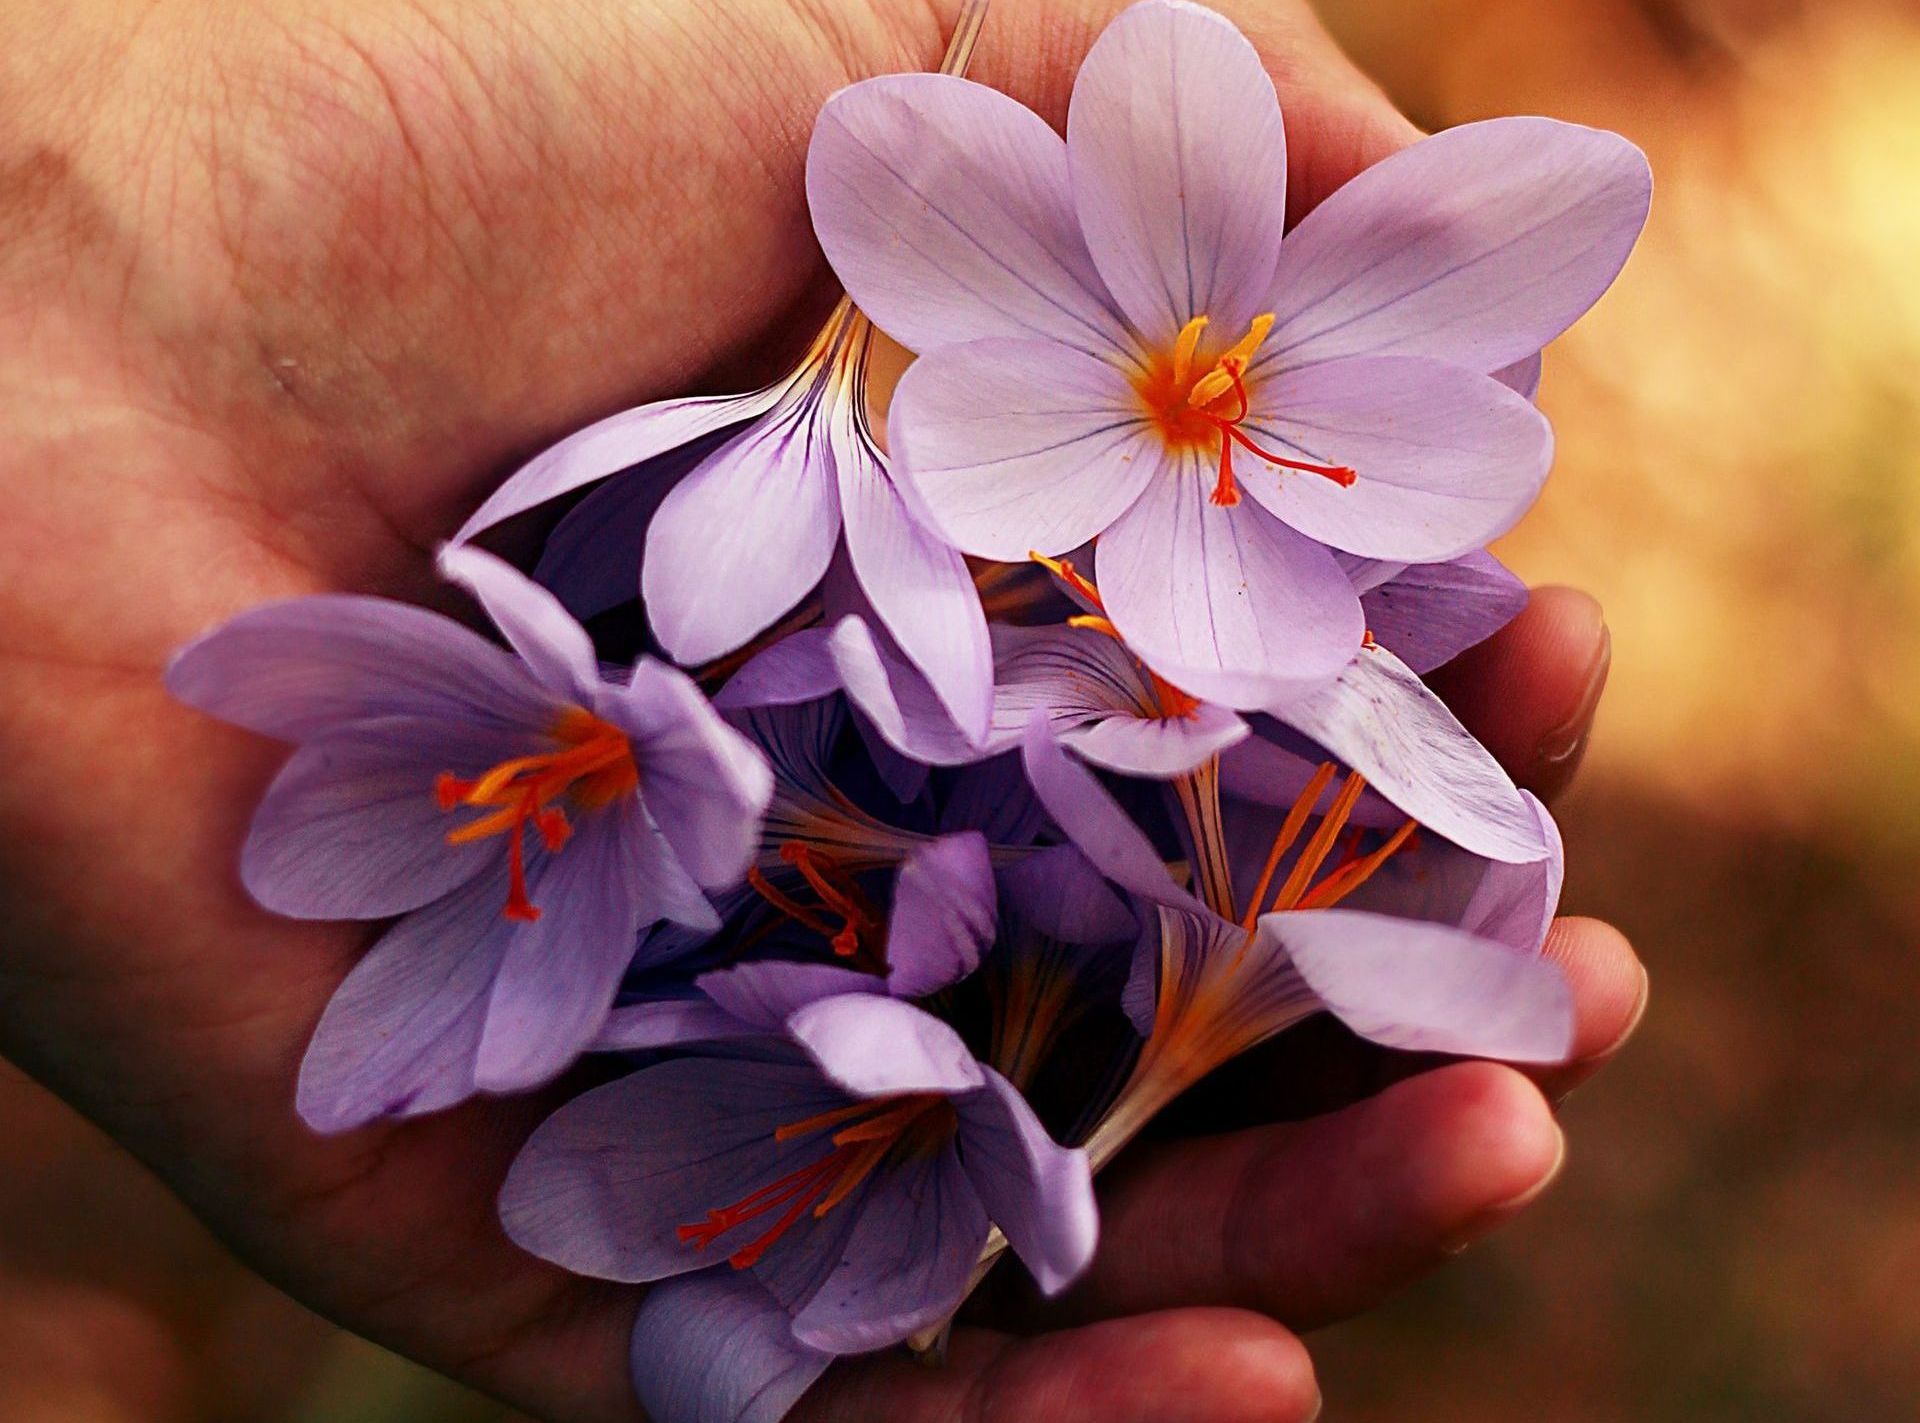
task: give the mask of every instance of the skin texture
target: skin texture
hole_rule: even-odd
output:
[[[953,7],[910,0],[712,0],[412,3],[26,0],[10,7],[0,71],[0,746],[0,1048],[149,1164],[251,1265],[326,1316],[553,1420],[633,1420],[624,1356],[635,1292],[569,1278],[514,1251],[495,1224],[492,1198],[512,1153],[551,1101],[480,1103],[418,1123],[318,1139],[292,1115],[294,1071],[314,1020],[368,937],[362,929],[275,921],[241,894],[234,865],[249,811],[284,751],[170,704],[158,676],[171,647],[262,599],[342,588],[434,600],[427,553],[516,461],[589,418],[666,393],[738,387],[789,356],[833,297],[807,229],[800,173],[812,113],[851,79],[936,63]],[[1263,1116],[1334,1115],[1262,1125],[1242,1108],[1209,1122],[1229,1135],[1144,1143],[1104,1183],[1107,1230],[1094,1276],[1048,1311],[1002,1286],[938,1372],[891,1358],[835,1371],[800,1408],[803,1419],[1296,1420],[1318,1405],[1299,1328],[1360,1310],[1516,1211],[1557,1169],[1563,1145],[1542,1090],[1516,1071],[1480,1064],[1443,1066],[1369,1094],[1412,1068],[1326,1037],[1246,1069]],[[1444,678],[1450,696],[1524,784],[1564,786],[1605,677],[1604,625],[1590,599],[1546,589],[1519,623]],[[1414,135],[1291,0],[1222,1],[1268,59],[1288,112],[1295,212]],[[1061,121],[1074,67],[1117,0],[998,0],[973,72]],[[1617,1049],[1641,1009],[1645,978],[1617,933],[1566,920],[1551,942],[1579,992],[1581,1062],[1543,1079],[1562,1091]]]

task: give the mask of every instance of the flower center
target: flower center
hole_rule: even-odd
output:
[[[1286,458],[1261,447],[1241,428],[1251,405],[1245,380],[1248,363],[1273,326],[1275,317],[1270,313],[1256,317],[1240,341],[1204,366],[1196,357],[1200,340],[1209,318],[1196,315],[1180,332],[1170,356],[1156,359],[1136,388],[1164,439],[1174,449],[1209,448],[1218,440],[1218,474],[1210,502],[1229,507],[1240,502],[1231,459],[1236,445],[1275,467],[1320,475],[1346,488],[1358,478],[1353,469]]]
[[[945,1096],[918,1094],[853,1104],[781,1126],[773,1134],[779,1143],[833,1129],[824,1155],[723,1207],[709,1210],[701,1222],[680,1225],[675,1233],[682,1242],[701,1250],[745,1223],[779,1212],[768,1228],[732,1251],[727,1260],[736,1270],[750,1267],[808,1212],[820,1219],[845,1200],[890,1156],[902,1160],[935,1152],[951,1138],[957,1126],[957,1115]]]
[[[857,883],[853,867],[817,848],[792,839],[779,845],[779,860],[796,870],[818,901],[811,905],[777,887],[756,865],[747,871],[748,884],[779,912],[825,937],[840,958],[854,958],[866,948],[869,957],[884,968],[886,917]]]
[[[531,824],[549,853],[559,852],[572,832],[565,812],[550,802],[566,794],[580,811],[601,809],[636,791],[640,780],[628,737],[620,729],[577,706],[565,709],[549,732],[558,750],[505,760],[471,781],[443,771],[435,781],[435,794],[442,811],[466,807],[489,812],[447,833],[448,844],[462,844],[504,833],[508,838],[510,889],[504,915],[509,919],[532,923],[542,912],[528,898],[525,870],[525,829]]]
[[[1418,826],[1409,819],[1371,853],[1360,853],[1364,828],[1346,824],[1367,782],[1358,772],[1350,772],[1265,911],[1261,907],[1282,860],[1301,833],[1336,772],[1332,762],[1322,763],[1290,808],[1274,840],[1257,885],[1249,901],[1243,924],[1250,933],[1261,912],[1331,908],[1363,885],[1383,865],[1410,842]],[[1316,885],[1313,880],[1327,862],[1338,841],[1342,841],[1340,858]]]

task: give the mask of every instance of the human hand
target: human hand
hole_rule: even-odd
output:
[[[340,588],[430,599],[430,550],[517,458],[607,409],[703,385],[736,388],[791,356],[831,297],[808,228],[799,178],[812,113],[842,83],[935,60],[945,11],[908,3],[514,6],[323,5],[210,18],[193,4],[122,13],[46,2],[24,18],[8,90],[23,97],[0,137],[0,380],[10,518],[0,535],[0,728],[14,771],[0,791],[0,867],[11,908],[0,965],[0,1048],[96,1119],[172,1184],[249,1262],[326,1315],[556,1420],[632,1418],[625,1338],[639,1292],[566,1277],[508,1245],[492,1207],[507,1161],[551,1100],[479,1103],[427,1120],[319,1139],[293,1116],[293,1075],[313,1020],[369,936],[363,928],[276,921],[245,900],[233,869],[246,818],[280,753],[169,703],[158,676],[168,650],[234,611],[265,599]],[[1512,1070],[1475,1063],[1433,1071],[1332,1116],[1136,1151],[1106,1183],[1106,1244],[1089,1280],[1047,1311],[997,1296],[936,1373],[884,1358],[837,1370],[801,1408],[807,1416],[913,1418],[958,1410],[1209,1419],[1303,1416],[1315,1396],[1304,1353],[1273,1317],[1304,1326],[1362,1307],[1514,1208],[1552,1172],[1560,1142],[1540,1093]],[[1456,703],[1525,784],[1560,774],[1528,755],[1588,720],[1603,634],[1590,604],[1554,593],[1452,676]],[[1291,2],[1225,6],[1268,58],[1288,109],[1296,213],[1413,135]],[[973,73],[1059,119],[1078,58],[1117,4],[1000,0]],[[1625,1035],[1643,990],[1628,950],[1609,930],[1573,922],[1552,940],[1579,996],[1581,1073]],[[1322,1042],[1307,1063],[1267,1064],[1282,1083],[1373,1085],[1382,1058]],[[1053,1329],[1013,1343],[993,1326]]]

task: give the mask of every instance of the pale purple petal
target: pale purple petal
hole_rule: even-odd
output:
[[[1258,445],[1286,458],[1353,469],[1358,477],[1346,487],[1318,474],[1272,467],[1248,455],[1235,463],[1240,489],[1297,531],[1329,546],[1375,558],[1429,562],[1460,556],[1507,532],[1535,500],[1551,465],[1553,443],[1550,425],[1529,402],[1492,378],[1437,361],[1395,356],[1334,360],[1295,370],[1281,369],[1255,392],[1255,409],[1244,425]]]
[[[749,422],[774,406],[787,384],[782,382],[742,395],[669,400],[629,409],[587,426],[539,454],[506,480],[465,523],[452,542],[465,543],[490,526],[554,498],[624,470],[632,470],[635,478],[647,479],[653,471],[634,468],[729,427]]]
[[[852,613],[838,621],[825,640],[839,683],[888,747],[913,761],[934,765],[955,765],[974,760],[981,754],[958,728],[929,682],[890,644],[884,646],[864,620]],[[911,799],[911,788],[900,798]]]
[[[1543,945],[1557,909],[1564,877],[1564,847],[1556,823],[1544,805],[1529,791],[1520,792],[1535,815],[1549,849],[1544,859],[1516,865],[1491,861],[1462,914],[1459,927],[1468,932],[1511,945],[1526,952],[1538,952]]]
[[[727,681],[713,699],[713,705],[722,712],[755,707],[797,705],[829,696],[842,689],[842,678],[828,644],[831,628],[817,626],[795,630],[752,657]]]
[[[1121,773],[1166,780],[1189,772],[1248,736],[1249,727],[1241,717],[1223,707],[1206,702],[1185,715],[1152,719],[1116,715],[1062,733],[1061,740],[1090,762]]]
[[[778,1423],[834,1360],[834,1354],[810,1348],[794,1338],[790,1315],[751,1273],[721,1267],[658,1283],[648,1290],[636,1315],[631,1343],[631,1368],[639,1403],[656,1423]]]
[[[1098,1214],[1086,1152],[1062,1147],[1053,1140],[1018,1090],[998,1073],[987,1068],[985,1088],[960,1101],[960,1147],[963,1164],[992,1221],[999,1226],[1044,1293],[1053,1295],[1071,1283],[1091,1262],[1098,1239]]]
[[[816,1137],[776,1141],[778,1128],[844,1106],[848,1100],[805,1064],[750,1059],[689,1057],[650,1066],[570,1100],[537,1128],[512,1165],[500,1195],[500,1214],[507,1233],[521,1248],[579,1274],[627,1282],[667,1279],[725,1259],[725,1253],[758,1233],[750,1222],[702,1250],[677,1237],[677,1227],[699,1221],[822,1154]]]
[[[324,595],[265,604],[240,614],[176,652],[167,671],[167,687],[176,698],[223,720],[278,739],[299,742],[336,728],[341,722],[381,716],[407,716],[478,725],[546,731],[560,710],[554,696],[517,658],[449,618],[403,603],[371,597]]]
[[[257,902],[276,913],[302,919],[378,919],[412,910],[444,895],[506,857],[504,836],[451,845],[446,837],[476,812],[442,810],[435,793],[436,776],[443,770],[467,778],[531,749],[526,732],[414,718],[387,717],[350,723],[306,743],[295,752],[269,788],[255,814],[241,857],[241,879]]]
[[[857,1097],[871,1097],[915,1093],[958,1093],[981,1085],[981,1069],[953,1028],[904,1001],[875,995],[853,994],[822,1000],[800,1008],[788,1020],[789,1031],[831,1081]]]
[[[704,937],[718,931],[723,920],[705,891],[696,881],[643,802],[638,814],[626,828],[628,851],[634,858],[635,875],[633,881],[638,922],[643,925],[663,920]]]
[[[792,1334],[801,1344],[822,1350],[856,1352],[885,1347],[945,1318],[960,1304],[988,1234],[987,1214],[949,1144],[937,1152],[887,1164],[858,1201],[848,1201],[835,1209],[859,1211],[840,1248],[840,1261],[793,1317]]]
[[[950,779],[936,828],[940,834],[963,829],[978,829],[992,844],[1009,846],[1030,844],[1045,826],[1047,815],[1033,793],[1017,752],[1009,752],[962,768]]]
[[[992,700],[993,674],[986,619],[963,557],[914,519],[874,448],[863,440],[842,447],[837,464],[844,537],[851,567],[881,624],[924,676],[963,736],[976,740],[984,736]]]
[[[1505,771],[1407,667],[1383,648],[1361,650],[1332,683],[1272,710],[1274,715],[1365,776],[1372,787],[1407,815],[1463,848],[1491,859],[1521,863],[1541,858],[1548,848],[1534,813]]]
[[[996,336],[1045,337],[1093,354],[1122,348],[1129,339],[1086,250],[1071,202],[1065,143],[1039,116],[997,91],[947,75],[901,74],[864,81],[831,97],[818,118],[807,157],[807,193],[815,231],[838,278],[860,308],[896,340],[920,353],[944,344]]]
[[[1149,428],[1141,401],[1122,371],[1105,361],[1047,341],[1000,339],[940,348],[913,363],[899,381],[890,411],[889,434],[896,478],[915,513],[956,548],[981,557],[1018,562],[1035,550],[1052,556],[1075,548],[1102,532],[1138,498],[1161,466],[1160,444]]]
[[[475,1080],[482,1090],[503,1093],[527,1090],[557,1076],[583,1052],[607,1018],[624,972],[636,953],[642,890],[637,881],[642,865],[634,847],[647,831],[636,805],[582,815],[563,850],[550,856],[539,879],[539,919],[517,927],[496,976],[475,1066]]]
[[[820,579],[838,542],[840,522],[831,433],[833,392],[817,388],[799,395],[780,412],[756,423],[713,452],[664,499],[647,532],[640,589],[654,634],[676,661],[689,665],[707,662],[739,647],[795,606]]]
[[[936,838],[915,848],[900,865],[895,878],[887,939],[888,991],[901,998],[922,998],[971,975],[994,936],[997,905],[995,879],[986,839],[977,831],[965,831]]]
[[[1537,352],[1532,355],[1492,372],[1492,376],[1530,401],[1537,399],[1542,377],[1543,362],[1541,353]]]
[[[644,657],[633,668],[628,685],[603,703],[603,713],[612,716],[632,736],[644,803],[690,877],[708,891],[727,888],[741,879],[758,843],[760,821],[772,795],[773,777],[765,759],[749,740],[720,717],[689,677],[664,663]]]
[[[465,588],[479,601],[491,620],[538,678],[559,696],[586,701],[601,684],[599,667],[590,638],[554,595],[499,558],[476,547],[451,545],[443,546],[436,561],[441,575]]]
[[[710,453],[716,442],[711,438],[681,448],[650,462],[642,469],[611,477],[572,507],[547,536],[532,574],[536,581],[549,588],[575,618],[584,620],[639,598],[641,561],[646,532],[662,501],[675,485]]]
[[[398,920],[353,968],[326,1006],[300,1067],[296,1096],[298,1114],[316,1132],[347,1131],[382,1116],[415,1116],[454,1105],[475,1093],[474,1063],[495,971],[517,925],[502,915],[508,888],[504,862],[451,894]]]
[[[1121,887],[1152,902],[1201,913],[1208,911],[1176,883],[1150,841],[1091,772],[1072,760],[1054,738],[1043,715],[1036,712],[1022,740],[1022,760],[1035,793],[1062,832],[1096,868]]]
[[[1422,140],[1360,173],[1318,206],[1286,237],[1274,275],[1270,307],[1280,318],[1252,371],[1369,354],[1425,355],[1490,372],[1531,357],[1587,310],[1615,278],[1646,221],[1652,179],[1642,152],[1616,134],[1536,117],[1513,117],[1463,125]]]
[[[1173,457],[1143,495],[1100,540],[1097,557],[1098,580],[1107,610],[1129,647],[1166,679],[1191,695],[1232,707],[1256,706],[1336,674],[1359,646],[1365,629],[1358,599],[1330,552],[1282,523],[1249,498],[1225,507],[1211,503],[1215,472],[1196,455]]]
[[[1540,958],[1445,925],[1397,919],[1352,910],[1330,909],[1266,915],[1261,929],[1277,938],[1320,1001],[1356,1033],[1389,1047],[1526,1062],[1563,1061],[1571,1047],[1573,1019],[1571,990],[1558,967]]]
[[[682,997],[640,1002],[613,1008],[590,1044],[591,1051],[644,1051],[729,1038],[764,1036],[768,1029],[741,1021],[714,1002],[701,998]]]
[[[792,1013],[813,1002],[843,994],[886,993],[886,981],[875,975],[832,964],[771,960],[746,963],[701,975],[696,981],[701,991],[733,1018],[769,1033],[781,1033]]]
[[[1096,266],[1121,309],[1150,343],[1169,345],[1190,318],[1210,317],[1210,335],[1221,349],[1237,340],[1263,306],[1281,247],[1287,180],[1285,133],[1273,84],[1253,47],[1227,19],[1199,6],[1150,0],[1130,7],[1104,29],[1084,60],[1073,89],[1067,125],[1067,148],[1074,203]]]
[[[1446,663],[1499,630],[1525,609],[1529,598],[1526,585],[1489,554],[1481,551],[1445,563],[1409,565],[1361,595],[1368,628],[1378,643],[1396,655],[1416,673],[1424,674]]]
[[[1131,912],[1087,857],[1071,844],[1032,850],[997,871],[999,893],[1008,916],[1048,937],[1070,944],[1111,944],[1133,938],[1138,928]]]

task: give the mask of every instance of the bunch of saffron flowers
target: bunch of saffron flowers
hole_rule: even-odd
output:
[[[670,400],[616,414],[548,450],[508,479],[440,553],[440,571],[478,600],[498,638],[426,610],[368,596],[313,597],[249,610],[178,653],[169,684],[189,704],[296,747],[259,807],[240,861],[249,893],[284,916],[389,922],[318,1022],[297,1083],[299,1113],[324,1133],[542,1086],[592,1052],[627,1070],[560,1107],[527,1141],[499,1196],[504,1229],[527,1250],[587,1276],[650,1284],[632,1339],[636,1388],[660,1423],[772,1423],[836,1357],[910,1343],[925,1349],[1004,1250],[1052,1292],[1086,1269],[1097,1243],[1094,1173],[1162,1107],[1225,1060],[1320,1012],[1387,1046],[1539,1063],[1569,1049],[1568,987],[1540,952],[1560,887],[1556,828],[1423,685],[1422,675],[1500,628],[1525,602],[1521,586],[1484,549],[1531,505],[1549,469],[1551,433],[1531,401],[1542,349],[1606,290],[1644,224],[1651,186],[1643,156],[1618,136],[1542,119],[1502,119],[1444,131],[1360,174],[1283,237],[1287,147],[1278,97],[1254,50],[1228,21],[1184,0],[1142,0],[1107,27],[1079,70],[1064,137],[1008,97],[959,77],[982,7],[968,9],[944,73],[883,76],[833,95],[818,118],[806,169],[814,228],[847,295],[791,373],[747,395]],[[878,428],[867,379],[882,333],[914,354]],[[509,518],[546,530],[528,570],[475,542]]]

